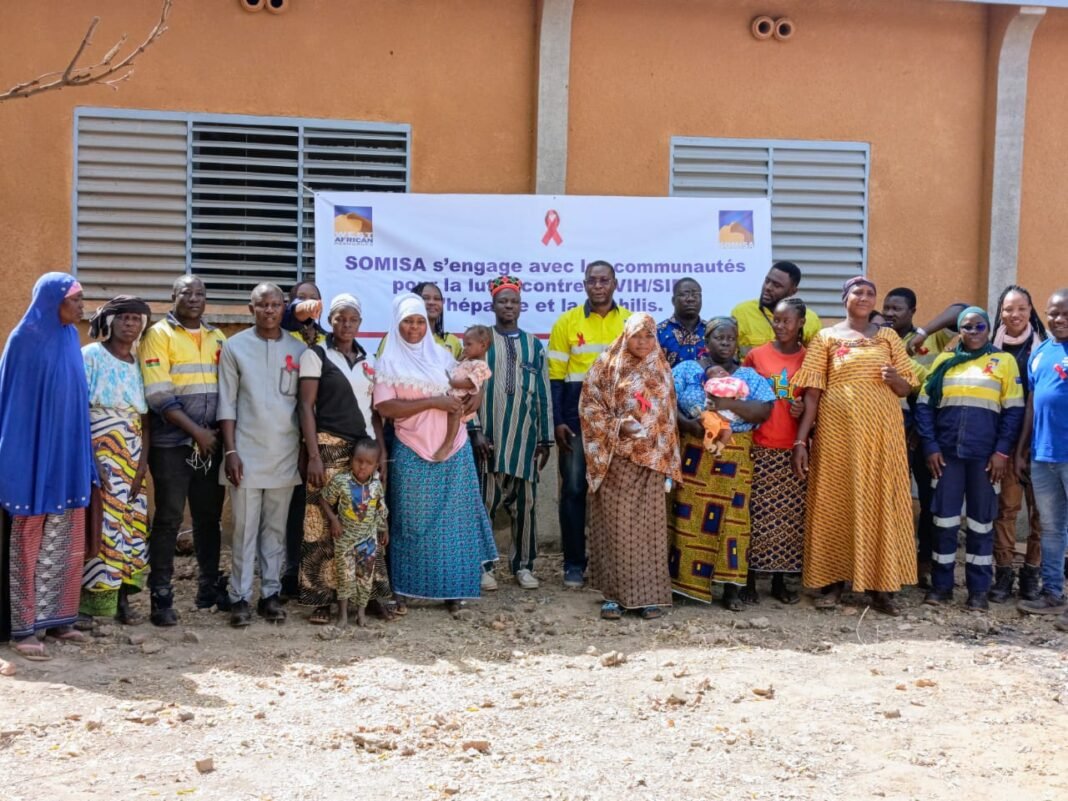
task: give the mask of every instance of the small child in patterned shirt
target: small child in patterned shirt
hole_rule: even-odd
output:
[[[375,474],[379,461],[379,445],[374,439],[364,438],[355,442],[348,471],[339,471],[322,490],[319,504],[329,524],[331,535],[335,541],[335,567],[339,611],[338,626],[348,626],[348,612],[350,602],[356,607],[356,625],[364,627],[366,607],[372,591],[374,567],[378,548],[388,545],[388,531],[386,524],[388,513],[382,484]]]

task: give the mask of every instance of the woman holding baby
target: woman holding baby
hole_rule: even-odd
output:
[[[704,602],[712,602],[713,583],[723,584],[722,603],[730,611],[741,611],[744,601],[739,592],[747,583],[750,530],[750,496],[752,476],[752,430],[770,416],[775,395],[768,381],[752,368],[740,366],[737,360],[738,323],[733,317],[714,317],[706,323],[706,355],[699,361],[683,361],[672,370],[678,402],[682,480],[675,486],[669,513],[669,526],[672,542],[668,564],[674,592]],[[725,424],[729,426],[729,442],[712,429]]]

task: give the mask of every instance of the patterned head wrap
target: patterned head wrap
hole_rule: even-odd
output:
[[[333,298],[329,310],[328,317],[332,317],[338,311],[342,309],[352,309],[358,314],[362,316],[362,310],[360,302],[355,296],[350,293],[341,293]]]
[[[90,320],[89,336],[94,339],[110,337],[111,324],[115,316],[127,313],[133,313],[142,315],[142,332],[146,329],[151,317],[151,310],[147,303],[138,297],[127,295],[119,295],[97,308]],[[67,295],[71,295],[69,289]]]
[[[876,291],[876,286],[873,281],[864,276],[854,276],[846,281],[843,285],[842,292],[842,300],[844,301],[853,287],[860,285],[866,285],[871,287],[873,291]]]
[[[709,319],[706,324],[706,338],[716,329],[724,325],[731,325],[737,329],[739,327],[738,322],[733,316],[717,316]]]
[[[590,491],[596,492],[607,474],[612,458],[622,458],[677,480],[681,480],[674,385],[670,379],[665,380],[671,373],[662,349],[656,344],[644,358],[638,360],[627,351],[626,341],[642,330],[655,337],[656,322],[649,314],[640,312],[631,315],[625,323],[623,332],[596,361],[587,374],[580,397],[580,418],[586,455],[587,474]],[[643,427],[644,437],[620,437],[621,423],[628,418],[636,420]]]
[[[926,379],[924,389],[930,400],[931,405],[936,409],[941,405],[943,394],[943,387],[946,375],[950,369],[964,363],[982,358],[991,353],[995,352],[996,348],[990,343],[989,338],[975,351],[969,351],[965,347],[962,337],[951,356],[937,364]],[[988,333],[990,328],[990,321],[987,313],[984,309],[974,306],[966,307],[958,316],[957,321],[958,328],[965,315],[978,314],[985,320]]]
[[[82,286],[76,279],[70,286],[67,290],[64,298],[68,298],[75,294],[84,291]]]
[[[514,290],[517,294],[522,292],[522,281],[518,278],[508,275],[503,275],[490,281],[488,285],[491,297],[495,297],[500,292],[506,290]]]

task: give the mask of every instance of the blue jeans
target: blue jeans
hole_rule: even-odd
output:
[[[570,440],[571,453],[566,453],[561,449],[558,459],[562,481],[559,502],[559,520],[565,571],[570,568],[577,568],[584,571],[587,563],[586,548],[586,503],[587,491],[586,468],[581,431]]]
[[[1068,462],[1045,462],[1031,461],[1031,482],[1040,522],[1041,532],[1042,561],[1041,570],[1044,591],[1059,597],[1064,594],[1064,562],[1068,537]]]

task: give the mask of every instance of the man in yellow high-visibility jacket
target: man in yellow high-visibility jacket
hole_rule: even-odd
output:
[[[556,442],[559,447],[559,464],[562,480],[559,503],[559,518],[564,558],[564,586],[572,588],[582,588],[586,563],[586,468],[578,412],[578,402],[585,375],[596,359],[622,333],[625,320],[632,314],[613,300],[617,285],[614,267],[606,261],[594,261],[587,266],[584,282],[587,298],[585,303],[562,313],[552,328],[547,352]]]

